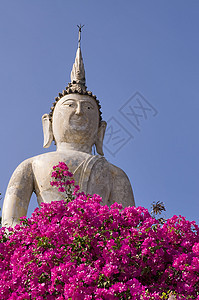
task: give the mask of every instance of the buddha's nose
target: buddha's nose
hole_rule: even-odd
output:
[[[82,110],[82,106],[80,102],[78,102],[77,105],[75,114],[78,115],[82,115],[83,111]]]

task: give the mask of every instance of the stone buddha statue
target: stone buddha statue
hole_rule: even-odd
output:
[[[42,115],[42,119],[44,138],[44,147],[48,148],[54,140],[56,147],[56,151],[43,154],[30,158],[22,162],[15,170],[9,182],[4,201],[2,217],[3,226],[10,226],[14,227],[19,222],[19,218],[26,215],[31,197],[33,191],[36,195],[39,206],[43,202],[49,202],[63,199],[63,195],[56,188],[50,185],[52,169],[52,167],[62,161],[66,163],[71,171],[74,175],[75,182],[80,186],[80,191],[91,194],[98,194],[102,197],[103,205],[109,206],[115,202],[121,203],[124,207],[135,205],[134,198],[130,182],[126,174],[119,168],[113,165],[106,160],[103,155],[103,141],[106,128],[106,122],[102,120],[100,106],[99,102],[93,94],[87,90],[85,83],[85,73],[80,44],[80,39],[81,27],[79,33],[79,41],[75,61],[71,73],[71,81],[63,92],[56,98],[50,113]],[[92,155],[92,146],[95,145],[98,155]]]

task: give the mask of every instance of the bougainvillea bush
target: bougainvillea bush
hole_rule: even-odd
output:
[[[52,300],[56,299],[60,300],[67,299],[77,300],[86,299],[108,300],[117,299],[168,299],[168,295],[172,292],[176,299],[199,299],[199,229],[195,222],[189,222],[183,217],[174,216],[166,221],[163,225],[153,218],[145,208],[139,207],[129,207],[122,209],[122,206],[116,203],[109,207],[101,205],[101,198],[97,195],[87,195],[78,192],[78,186],[74,186],[74,181],[65,164],[61,163],[53,170],[54,180],[51,184],[60,188],[62,193],[68,192],[65,200],[42,204],[40,209],[36,208],[30,219],[23,218],[20,225],[16,225],[14,229],[8,229],[2,228],[0,232],[0,300],[26,300],[33,299],[40,300],[47,299]]]

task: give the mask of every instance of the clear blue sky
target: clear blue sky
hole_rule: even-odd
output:
[[[108,126],[118,132],[114,140],[107,136],[105,142],[105,156],[109,161],[123,169],[128,175],[134,190],[136,205],[150,208],[152,201],[163,201],[167,207],[166,217],[182,214],[190,220],[199,221],[199,117],[199,5],[199,1],[185,1],[181,0],[169,1],[152,0],[106,1],[98,1],[36,0],[32,1],[22,0],[0,1],[0,92],[1,106],[0,129],[1,138],[0,157],[1,177],[0,190],[4,196],[8,182],[13,171],[22,160],[50,150],[42,149],[43,142],[41,116],[49,111],[54,98],[62,91],[70,80],[70,74],[77,46],[77,23],[85,24],[82,35],[82,49],[88,88],[96,94],[102,105],[103,118],[110,121]],[[144,114],[139,107],[138,102],[147,108]],[[29,214],[35,205],[34,197],[31,202]],[[132,116],[132,107],[140,117]],[[139,123],[136,130],[135,124],[136,119]],[[137,96],[131,97],[137,92]],[[147,101],[143,100],[142,95]]]

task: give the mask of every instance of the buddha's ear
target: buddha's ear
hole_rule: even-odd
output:
[[[101,121],[100,124],[97,135],[97,138],[95,142],[96,148],[98,154],[103,156],[104,155],[103,150],[103,141],[104,137],[107,124],[105,121]]]
[[[42,117],[42,122],[44,138],[44,142],[43,147],[46,148],[50,147],[51,144],[53,140],[52,121],[51,123],[50,118],[48,114],[44,114]]]

